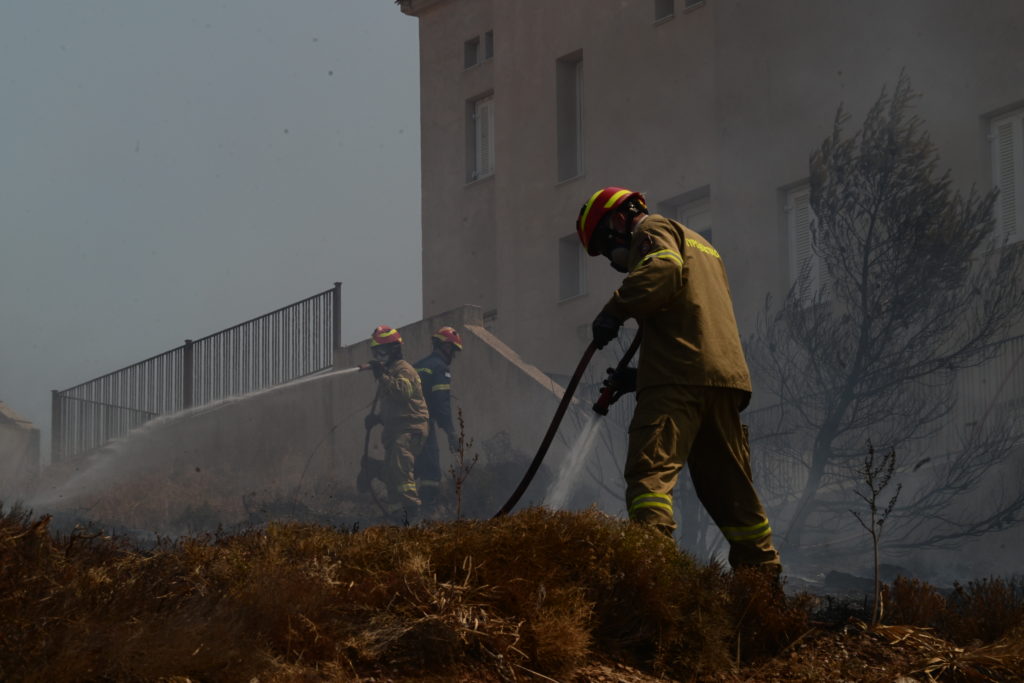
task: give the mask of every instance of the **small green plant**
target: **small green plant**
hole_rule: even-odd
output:
[[[863,464],[857,471],[868,490],[867,494],[855,489],[854,493],[868,505],[869,517],[868,522],[856,510],[850,510],[861,526],[867,530],[871,538],[873,552],[874,588],[873,605],[871,621],[872,625],[877,625],[882,618],[883,608],[880,575],[880,541],[884,523],[892,512],[902,488],[902,484],[897,484],[895,492],[884,509],[880,510],[878,500],[883,490],[889,485],[895,470],[896,456],[895,451],[891,451],[877,460],[873,445],[869,440],[867,444],[868,451]]]
[[[461,519],[463,486],[470,473],[477,462],[479,457],[476,453],[467,461],[466,452],[473,444],[472,440],[466,440],[463,415],[460,407],[457,412],[457,416],[459,428],[458,448],[454,454],[454,463],[449,466],[449,473],[452,479],[454,487],[456,520]]]

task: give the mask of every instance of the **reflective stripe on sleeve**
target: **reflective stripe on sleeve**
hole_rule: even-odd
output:
[[[436,385],[432,387],[432,391],[449,390],[450,390],[450,384],[436,384]]]

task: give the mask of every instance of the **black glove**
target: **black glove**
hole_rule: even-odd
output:
[[[459,450],[459,441],[458,437],[451,433],[446,432],[448,440],[448,444],[450,453],[457,453]]]
[[[626,367],[619,370],[607,368],[608,377],[604,380],[603,385],[621,394],[636,392],[637,373],[637,369],[633,367]]]
[[[381,424],[381,420],[379,416],[374,413],[369,413],[364,419],[364,426],[367,431],[371,430],[375,425]]]
[[[592,326],[592,331],[593,341],[597,349],[601,349],[617,337],[619,329],[623,322],[608,313],[602,312],[594,319]]]
[[[376,360],[371,360],[368,364],[370,368],[373,372],[375,378],[379,380],[384,371],[384,365],[382,361]]]

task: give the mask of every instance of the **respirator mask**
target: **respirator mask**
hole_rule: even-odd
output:
[[[620,273],[628,273],[628,262],[632,235],[615,231],[611,226],[611,217],[610,215],[596,228],[594,237],[596,250],[609,260],[611,266]]]

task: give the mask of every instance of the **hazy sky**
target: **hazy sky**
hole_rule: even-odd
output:
[[[402,325],[419,318],[421,311],[418,52],[417,20],[402,14],[391,0],[211,1],[10,0],[0,10],[0,399],[41,428],[48,442],[51,389],[63,389],[272,310],[343,282],[343,343],[365,339],[376,324]]]

